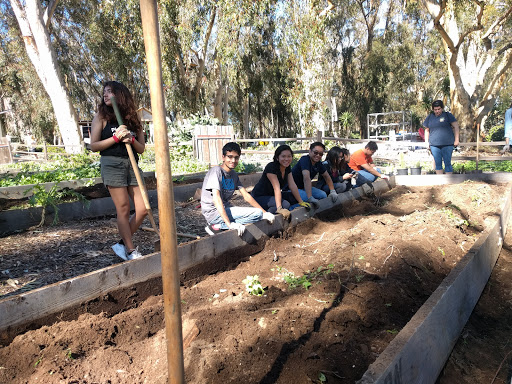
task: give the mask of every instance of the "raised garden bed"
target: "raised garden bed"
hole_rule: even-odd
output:
[[[398,187],[377,199],[367,199],[342,210],[338,209],[309,221],[267,243],[263,251],[214,275],[186,281],[182,289],[183,318],[195,324],[199,333],[185,351],[186,382],[214,383],[239,381],[267,383],[312,382],[346,383],[358,380],[377,357],[474,243],[507,195],[507,187],[470,181],[465,184],[430,187]],[[113,383],[140,382],[165,383],[167,378],[162,307],[158,281],[152,281],[82,304],[75,314],[89,312],[76,318],[67,313],[67,321],[60,321],[58,316],[46,322],[50,325],[25,333],[0,350],[0,381],[8,383],[41,381],[47,383],[78,380],[85,383],[109,381]],[[249,296],[242,281],[248,275],[258,275],[263,285],[268,287],[264,297]],[[110,245],[101,229],[91,231],[90,244]],[[16,255],[31,250],[19,241]],[[182,207],[192,214],[196,207]],[[299,286],[291,290],[290,281]],[[99,261],[104,255],[91,256]]]

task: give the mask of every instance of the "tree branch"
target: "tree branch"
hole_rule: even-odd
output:
[[[199,67],[197,73],[196,82],[194,91],[195,91],[196,100],[198,99],[200,92],[202,79],[205,65],[206,61],[207,50],[210,36],[215,22],[217,7],[215,6],[212,11],[209,24],[207,30],[204,43],[203,50],[203,59],[199,61]]]
[[[486,92],[482,99],[484,101],[490,98],[497,93],[502,86],[507,77],[507,72],[512,66],[512,50],[510,46],[508,51],[499,64],[493,77],[490,82]]]
[[[477,16],[477,20],[476,25],[468,29],[466,32],[462,33],[456,46],[457,51],[458,50],[464,41],[465,38],[470,34],[474,32],[479,30],[483,30],[483,26],[481,23],[482,18],[484,10],[484,4],[482,1],[474,0],[474,1],[480,9]]]
[[[56,9],[59,0],[51,0],[49,4],[44,13],[43,19],[44,25],[45,23],[46,28],[49,28],[51,21],[51,19]]]
[[[501,24],[509,17],[512,12],[512,5],[502,16],[491,25],[487,31],[482,37],[482,39],[488,38],[491,34],[495,34],[497,32],[496,28]]]

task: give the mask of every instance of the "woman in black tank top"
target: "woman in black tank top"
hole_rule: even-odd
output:
[[[116,207],[118,230],[121,237],[120,241],[112,247],[115,253],[125,260],[134,259],[142,256],[132,241],[132,235],[140,226],[147,213],[127,152],[126,145],[131,145],[137,160],[139,154],[143,153],[145,148],[144,137],[141,123],[137,115],[134,100],[127,87],[118,82],[111,81],[104,84],[103,91],[103,97],[92,123],[91,142],[91,150],[101,152],[101,168],[103,181],[110,193]],[[118,126],[110,98],[115,95],[125,125]],[[135,214],[130,218],[130,199],[132,199],[135,207]]]

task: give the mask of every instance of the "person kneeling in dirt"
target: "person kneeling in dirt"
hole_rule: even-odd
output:
[[[364,148],[356,151],[350,157],[349,167],[357,171],[358,175],[356,181],[356,187],[362,186],[364,184],[368,184],[375,181],[377,178],[388,179],[387,175],[382,174],[380,169],[376,167],[371,156],[377,151],[378,147],[374,141],[369,141]]]
[[[246,190],[241,183],[235,170],[241,155],[241,150],[239,145],[233,142],[229,142],[222,148],[222,165],[211,168],[206,175],[203,183],[201,195],[201,210],[208,224],[205,229],[208,234],[213,235],[225,230],[232,229],[236,230],[241,237],[245,230],[245,224],[256,222],[263,218],[272,224],[275,218],[273,214],[265,211],[251,195]],[[233,196],[235,190],[239,190],[245,201],[253,207],[239,207],[231,206],[229,201]]]
[[[338,194],[349,190],[352,186],[352,179],[356,176],[356,172],[348,166],[348,162],[350,159],[350,154],[347,149],[334,146],[327,153],[326,159],[323,163],[333,183],[334,188]],[[322,175],[319,175],[316,187],[327,193],[329,187]]]
[[[302,200],[295,182],[291,173],[291,164],[293,157],[293,150],[287,145],[280,145],[275,151],[273,161],[267,164],[261,177],[251,193],[255,200],[265,209],[272,213],[277,213],[282,215],[285,220],[289,220],[291,213],[289,211],[299,205],[303,206],[307,209],[311,208],[310,204]],[[288,185],[289,191],[282,191]]]
[[[322,163],[322,158],[325,151],[325,147],[323,143],[319,142],[315,142],[310,145],[309,154],[302,156],[298,163],[292,168],[292,173],[295,183],[299,189],[299,193],[302,200],[310,203],[316,208],[318,208],[318,200],[326,198],[327,194],[322,190],[312,186],[312,179],[318,174],[322,175],[328,187],[329,193],[329,197],[333,203],[336,202],[338,197],[331,179],[325,167]]]

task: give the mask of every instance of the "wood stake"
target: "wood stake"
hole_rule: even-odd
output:
[[[172,178],[166,121],[161,62],[159,27],[156,0],[140,0],[140,7],[147,63],[153,120],[155,129],[154,133],[155,145],[156,169],[159,179],[157,187],[158,194],[159,222],[161,230],[160,236],[162,277],[164,304],[164,314],[166,329],[168,370],[168,384],[185,384],[181,313],[180,280],[176,228],[174,199]]]

